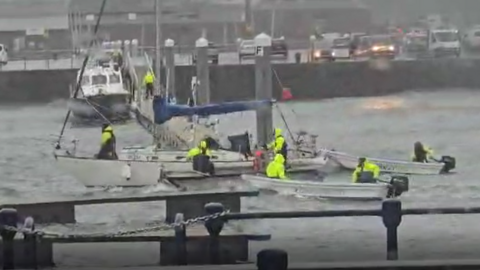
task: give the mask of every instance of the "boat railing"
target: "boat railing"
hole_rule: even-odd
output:
[[[395,163],[401,165],[411,165],[412,163],[413,162],[402,160],[396,160],[392,159],[378,158],[368,157],[366,158],[372,161],[390,163]],[[357,159],[361,156],[357,156],[346,153],[333,150],[332,150],[324,149],[326,150],[322,150],[326,155],[337,156],[341,156],[349,158],[353,160],[353,159]],[[439,166],[439,163],[413,163],[423,166]]]
[[[173,230],[175,246],[174,254],[176,259],[173,263],[179,265],[185,265],[190,252],[187,245],[190,230],[186,230],[190,224],[203,223],[208,233],[208,239],[209,247],[207,253],[211,264],[215,264],[223,250],[220,246],[221,244],[220,235],[227,222],[238,220],[283,219],[316,218],[355,217],[375,217],[380,218],[385,228],[386,234],[380,230],[378,235],[386,235],[386,260],[395,266],[394,261],[399,261],[398,232],[404,216],[456,215],[480,214],[480,207],[445,207],[423,208],[402,208],[402,202],[397,199],[388,199],[382,202],[381,209],[357,209],[335,210],[303,211],[261,212],[230,212],[220,203],[209,203],[204,206],[205,215],[196,218],[184,220],[184,213],[178,213],[173,224],[168,225],[168,229]],[[32,245],[35,250],[42,247],[36,245],[43,236],[41,231],[28,230],[24,228],[16,229],[18,225],[13,223],[12,215],[17,213],[15,209],[4,208],[0,213],[0,229],[7,232],[14,231],[25,235],[25,245]],[[285,260],[288,252],[276,249],[266,261],[261,263],[278,265],[279,260]],[[369,269],[371,267],[342,267],[336,268],[332,267],[308,268],[309,269]],[[13,236],[8,233],[2,233],[3,242],[13,240]],[[284,270],[289,269],[286,265],[280,268],[276,267],[267,267],[261,269],[271,269]],[[29,220],[29,225],[33,226],[33,218],[29,217],[25,221]],[[370,269],[395,269],[387,267],[375,267]],[[2,245],[4,252],[9,245]],[[419,269],[418,265],[411,265],[412,268]],[[437,267],[436,269],[454,269]],[[262,258],[258,257],[257,265]],[[68,237],[75,238],[75,234]],[[386,264],[379,260],[379,264]],[[446,261],[446,265],[453,266]],[[86,237],[80,234],[79,238]],[[51,231],[48,235],[54,235]],[[478,269],[471,267],[467,269]],[[479,262],[475,266],[480,266]],[[418,260],[417,264],[422,263]]]

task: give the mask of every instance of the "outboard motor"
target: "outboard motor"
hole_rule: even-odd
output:
[[[248,132],[243,133],[245,134],[236,135],[227,137],[231,145],[230,149],[229,150],[236,152],[243,154],[247,159],[249,156],[253,156],[251,149],[250,142],[250,136]]]
[[[392,198],[400,196],[403,193],[408,191],[409,189],[409,180],[407,176],[401,175],[393,175],[395,176],[391,176],[390,185],[387,195],[387,198]]]
[[[357,181],[357,183],[375,183],[377,182],[374,176],[373,172],[369,171],[361,171]]]
[[[207,174],[212,174],[214,173],[213,164],[210,160],[210,158],[206,155],[199,154],[201,155],[194,156],[192,160],[193,170],[199,172]]]
[[[448,156],[442,156],[440,162],[445,164],[440,172],[441,173],[448,173],[452,170],[455,169],[456,165],[456,160],[454,157]]]
[[[216,150],[220,149],[221,146],[220,146],[219,142],[211,137],[207,137],[206,139],[205,137],[205,142],[206,142],[208,147],[213,150]]]

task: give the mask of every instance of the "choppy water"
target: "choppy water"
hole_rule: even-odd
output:
[[[480,154],[480,142],[477,138],[479,133],[480,92],[457,90],[425,94],[407,93],[393,97],[362,99],[346,98],[307,103],[294,103],[280,106],[292,130],[302,129],[320,135],[318,141],[319,145],[362,155],[397,158],[408,158],[414,141],[420,140],[433,147],[437,153],[451,155],[457,158],[457,173],[446,176],[415,176],[411,178],[411,190],[401,198],[406,207],[434,206],[463,206],[480,205],[477,158]],[[133,191],[112,191],[106,194],[100,190],[87,190],[70,177],[58,171],[55,167],[53,156],[53,138],[49,134],[58,134],[65,114],[65,102],[58,102],[45,106],[5,107],[0,110],[0,142],[2,179],[0,183],[1,202],[41,200],[91,196],[115,196],[126,192],[135,193],[155,192],[152,188]],[[247,230],[255,230],[273,233],[273,241],[251,244],[253,253],[262,247],[271,246],[285,248],[290,252],[293,261],[352,260],[381,260],[385,258],[385,231],[379,218],[338,218],[324,219],[242,221],[240,225]],[[445,258],[476,258],[480,240],[479,216],[431,216],[427,217],[405,217],[400,229],[400,255],[402,259]],[[103,264],[118,265],[151,264],[157,263],[158,245],[143,244],[105,244],[102,256],[88,245],[69,245],[56,249],[58,265],[88,265]],[[77,212],[79,223],[78,230],[114,230],[120,227],[142,226],[145,222],[161,218],[163,205],[156,203],[81,207]],[[245,200],[244,205],[245,211],[288,210],[307,210],[345,208],[366,208],[379,207],[379,203],[338,203],[277,196],[262,196]],[[80,150],[92,153],[96,151],[100,133],[99,128],[77,128],[68,130],[66,137],[80,139]],[[131,124],[115,127],[120,145],[145,144],[152,140],[138,127]],[[254,128],[253,115],[245,113],[220,118],[224,123],[221,128],[222,132],[239,132]],[[225,181],[221,183],[206,182],[197,187],[240,185],[239,181]],[[347,181],[349,173],[339,173],[328,178],[337,181]],[[283,127],[277,112],[275,123]],[[57,226],[48,229],[55,230],[68,230]],[[383,107],[394,106],[389,109],[377,109]]]

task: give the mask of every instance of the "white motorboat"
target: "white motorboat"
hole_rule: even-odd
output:
[[[408,179],[405,177],[399,177],[399,181],[393,180],[389,183],[337,183],[308,180],[284,180],[269,178],[263,175],[242,175],[241,178],[257,188],[265,190],[271,190],[286,194],[299,195],[309,197],[331,199],[364,200],[381,200],[395,194],[394,196],[400,196],[403,192],[408,191]]]
[[[433,175],[447,173],[456,168],[456,162],[455,158],[448,156],[442,156],[441,162],[435,163],[423,163],[407,161],[366,157],[367,159],[380,167],[382,173],[399,174],[422,175]],[[328,158],[331,161],[336,163],[344,168],[354,170],[358,163],[359,156],[349,154],[332,150],[321,150],[321,154]]]
[[[112,67],[98,66],[92,66],[84,71],[81,82],[81,90],[74,99],[75,89],[71,88],[71,97],[68,103],[68,107],[76,118],[85,119],[104,119],[104,117],[110,120],[125,120],[130,118],[130,92],[125,90],[122,77],[121,72]],[[80,77],[80,70],[78,75]]]
[[[136,187],[154,185],[161,183],[163,172],[176,173],[194,173],[191,162],[186,160],[187,151],[173,151],[161,150],[155,151],[151,150],[150,155],[145,152],[129,153],[130,149],[125,152],[120,152],[118,160],[102,160],[86,156],[82,157],[64,153],[55,155],[57,165],[61,170],[72,176],[87,187],[102,187],[107,186],[130,187]],[[243,156],[235,152],[223,151],[212,151],[213,161],[217,170],[252,170],[253,166],[253,160],[245,160]],[[295,169],[320,169],[325,165],[326,161],[322,156],[317,158],[290,159],[289,164]]]

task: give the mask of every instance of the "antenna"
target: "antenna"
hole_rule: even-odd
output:
[[[81,88],[81,81],[87,64],[89,59],[89,52],[87,52],[87,53],[82,64],[82,66],[80,72],[72,98],[76,98]],[[95,38],[97,34],[101,20],[101,19],[103,15],[107,0],[103,0],[102,3],[99,14],[97,18],[96,24],[94,30],[93,36],[91,40],[90,39],[89,50],[90,50],[92,46],[93,46],[95,42]],[[59,137],[55,147],[57,150],[61,149],[60,144],[62,138],[71,113],[71,110],[69,109],[65,118]]]

